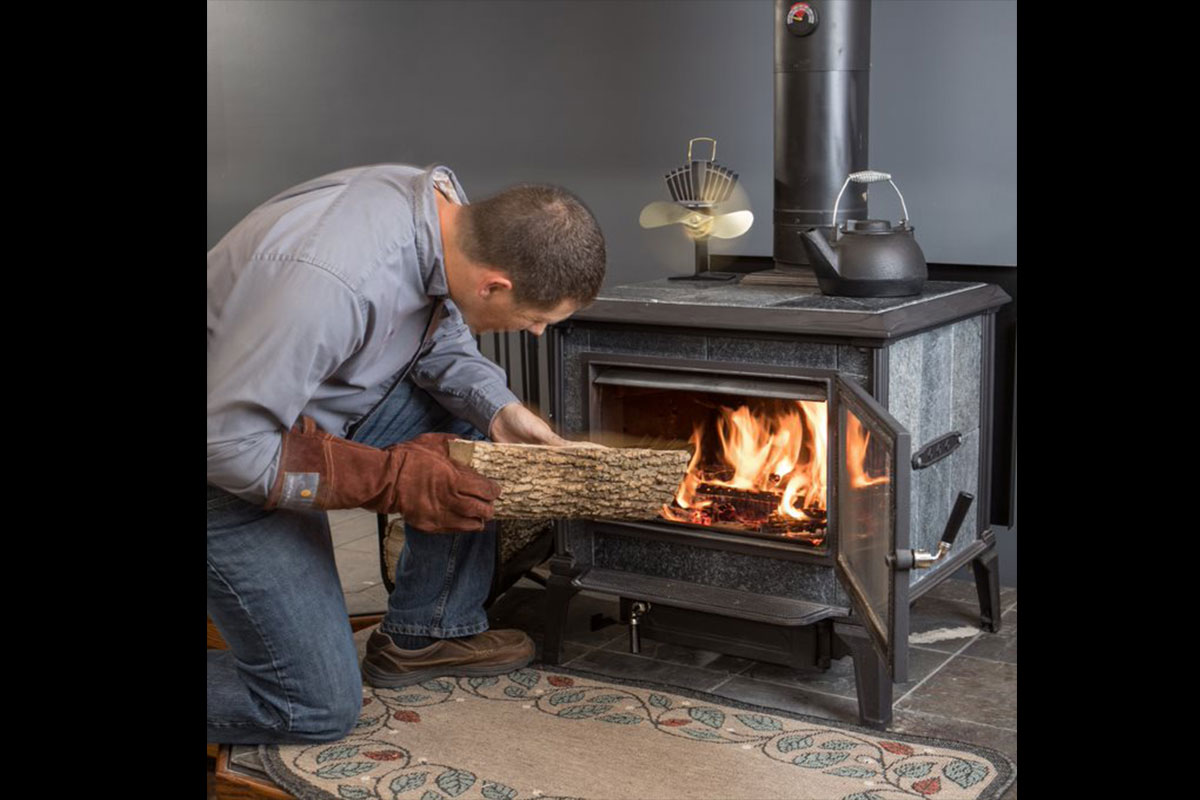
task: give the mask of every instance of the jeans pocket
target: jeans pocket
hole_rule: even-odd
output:
[[[245,501],[235,495],[208,484],[207,489],[207,526],[209,530],[240,525],[268,515],[274,512]]]

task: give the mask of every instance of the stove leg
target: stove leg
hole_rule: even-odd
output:
[[[879,657],[865,629],[861,625],[834,622],[833,634],[850,650],[854,666],[860,722],[864,725],[878,729],[885,730],[892,720],[893,686],[886,662]]]
[[[991,633],[1000,631],[1002,609],[1000,601],[1000,588],[997,550],[993,547],[972,562],[981,611],[981,627]]]
[[[815,634],[817,641],[817,652],[816,665],[823,671],[828,671],[831,667],[833,652],[833,626],[831,621],[827,619],[816,622]]]
[[[574,559],[568,556],[556,555],[549,559],[551,573],[547,580],[547,600],[542,659],[544,663],[553,665],[560,664],[570,601],[580,589],[571,582],[579,570],[574,568]]]

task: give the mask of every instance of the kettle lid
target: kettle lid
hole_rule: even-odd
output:
[[[890,221],[884,220],[847,220],[844,224],[845,226],[842,232],[846,234],[869,234],[888,233],[892,232],[892,225]]]

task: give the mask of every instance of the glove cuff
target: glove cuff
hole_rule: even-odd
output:
[[[395,511],[397,478],[404,459],[404,452],[393,449],[383,450],[336,437],[317,428],[315,421],[303,416],[291,430],[283,434],[278,474],[265,508],[285,508],[299,510],[325,510],[355,508],[366,508],[382,514]]]

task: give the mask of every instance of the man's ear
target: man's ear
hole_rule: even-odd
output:
[[[495,270],[488,270],[483,277],[479,285],[479,295],[483,298],[488,298],[498,291],[511,291],[513,287],[512,281],[502,272]]]

